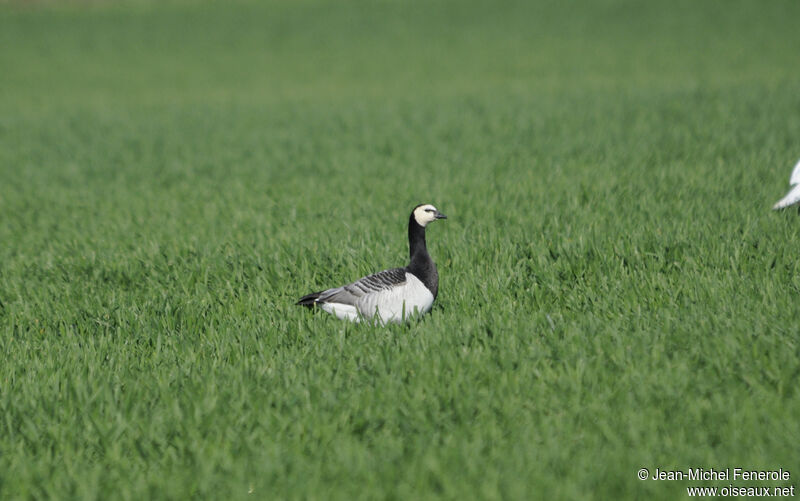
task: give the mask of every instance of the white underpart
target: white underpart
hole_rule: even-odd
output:
[[[424,228],[426,225],[435,220],[435,216],[437,209],[433,205],[428,204],[417,207],[414,211],[414,217],[417,223]]]
[[[318,303],[322,310],[335,315],[338,318],[358,322],[360,318],[356,306],[338,303]]]
[[[773,206],[773,210],[781,209],[795,204],[800,202],[800,160],[795,166],[790,177],[790,183],[793,187],[786,195]]]
[[[361,318],[372,319],[376,316],[382,323],[395,322],[400,322],[415,315],[422,315],[431,310],[434,299],[433,294],[417,277],[410,273],[406,273],[406,283],[394,287],[365,295],[359,299],[356,305],[350,305],[338,303],[319,303],[320,307],[327,312],[333,314],[339,318],[359,322]]]

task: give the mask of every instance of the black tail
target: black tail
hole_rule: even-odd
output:
[[[321,296],[321,292],[316,292],[304,296],[295,304],[305,306],[311,308],[316,304],[316,300]]]

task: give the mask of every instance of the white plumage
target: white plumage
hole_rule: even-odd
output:
[[[791,206],[800,202],[800,161],[798,161],[794,168],[790,177],[790,184],[792,187],[786,195],[773,206],[773,210],[779,210]]]
[[[349,304],[334,302],[324,302],[318,304],[324,311],[333,314],[339,318],[358,322],[362,318],[378,317],[382,323],[393,322],[400,322],[414,315],[420,315],[429,312],[434,302],[434,296],[419,279],[410,273],[405,272],[405,283],[396,284],[384,289],[368,293],[356,299],[353,304]]]

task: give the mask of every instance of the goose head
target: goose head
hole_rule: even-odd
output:
[[[442,213],[431,204],[421,204],[414,208],[412,215],[418,225],[424,228],[430,223],[438,219],[447,219],[446,215]]]

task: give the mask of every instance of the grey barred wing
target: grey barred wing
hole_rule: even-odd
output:
[[[399,286],[405,284],[406,280],[406,270],[403,268],[396,268],[383,271],[364,277],[353,283],[344,287],[350,289],[354,293],[368,294],[373,292],[377,292]]]
[[[368,295],[382,292],[406,284],[406,270],[403,268],[395,268],[376,273],[362,278],[350,284],[325,291],[321,294],[318,301],[325,303],[336,303],[348,305],[357,305],[361,299]]]

